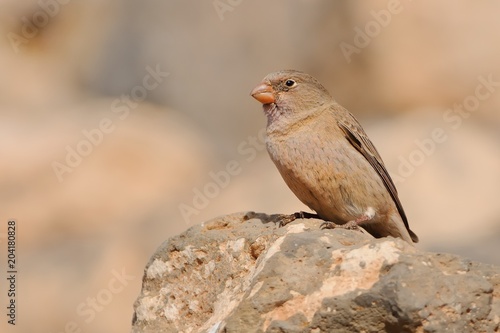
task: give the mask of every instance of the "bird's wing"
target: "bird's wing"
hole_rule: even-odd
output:
[[[407,218],[398,196],[397,190],[378,152],[356,119],[349,113],[345,110],[345,114],[348,119],[340,120],[337,123],[344,133],[347,139],[366,159],[379,175],[390,194],[407,229],[414,241],[418,241],[418,237],[410,230]]]

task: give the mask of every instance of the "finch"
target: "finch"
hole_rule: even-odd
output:
[[[389,236],[401,238],[409,243],[418,242],[418,237],[410,228],[395,186],[378,152],[359,123],[352,114],[336,102],[325,88],[313,77],[305,73],[293,70],[282,70],[267,75],[259,85],[252,90],[251,95],[262,104],[264,112],[267,117],[267,130],[266,145],[268,153],[288,186],[299,199],[325,221],[324,226],[328,228],[339,226],[353,228],[360,226],[377,238]]]

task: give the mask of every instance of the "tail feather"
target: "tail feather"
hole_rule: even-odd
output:
[[[412,230],[408,229],[408,231],[412,240],[414,243],[418,243],[419,242],[419,238],[418,237]]]

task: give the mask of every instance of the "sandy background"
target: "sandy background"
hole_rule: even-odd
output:
[[[139,295],[143,269],[153,251],[168,237],[218,215],[249,210],[271,213],[289,213],[306,209],[287,188],[263,149],[259,135],[266,122],[260,105],[249,96],[250,90],[270,71],[289,68],[300,69],[317,77],[337,99],[357,116],[379,150],[393,176],[413,230],[421,237],[420,249],[455,253],[484,262],[500,264],[500,22],[498,18],[500,3],[493,1],[326,1],[117,1],[7,0],[0,3],[0,191],[1,275],[2,332],[127,332],[130,328],[133,301]],[[8,219],[17,220],[17,326],[6,325],[6,236]],[[233,173],[228,177],[223,176],[229,166]]]

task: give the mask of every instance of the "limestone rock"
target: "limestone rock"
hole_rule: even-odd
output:
[[[276,216],[253,213],[240,213],[217,218],[187,231],[164,242],[152,257],[145,270],[142,291],[134,306],[133,332],[407,332],[497,332],[500,326],[500,268],[448,254],[426,253],[399,239],[390,238],[376,239],[365,233],[340,229],[319,230],[319,220],[298,220],[280,229],[275,224]]]

